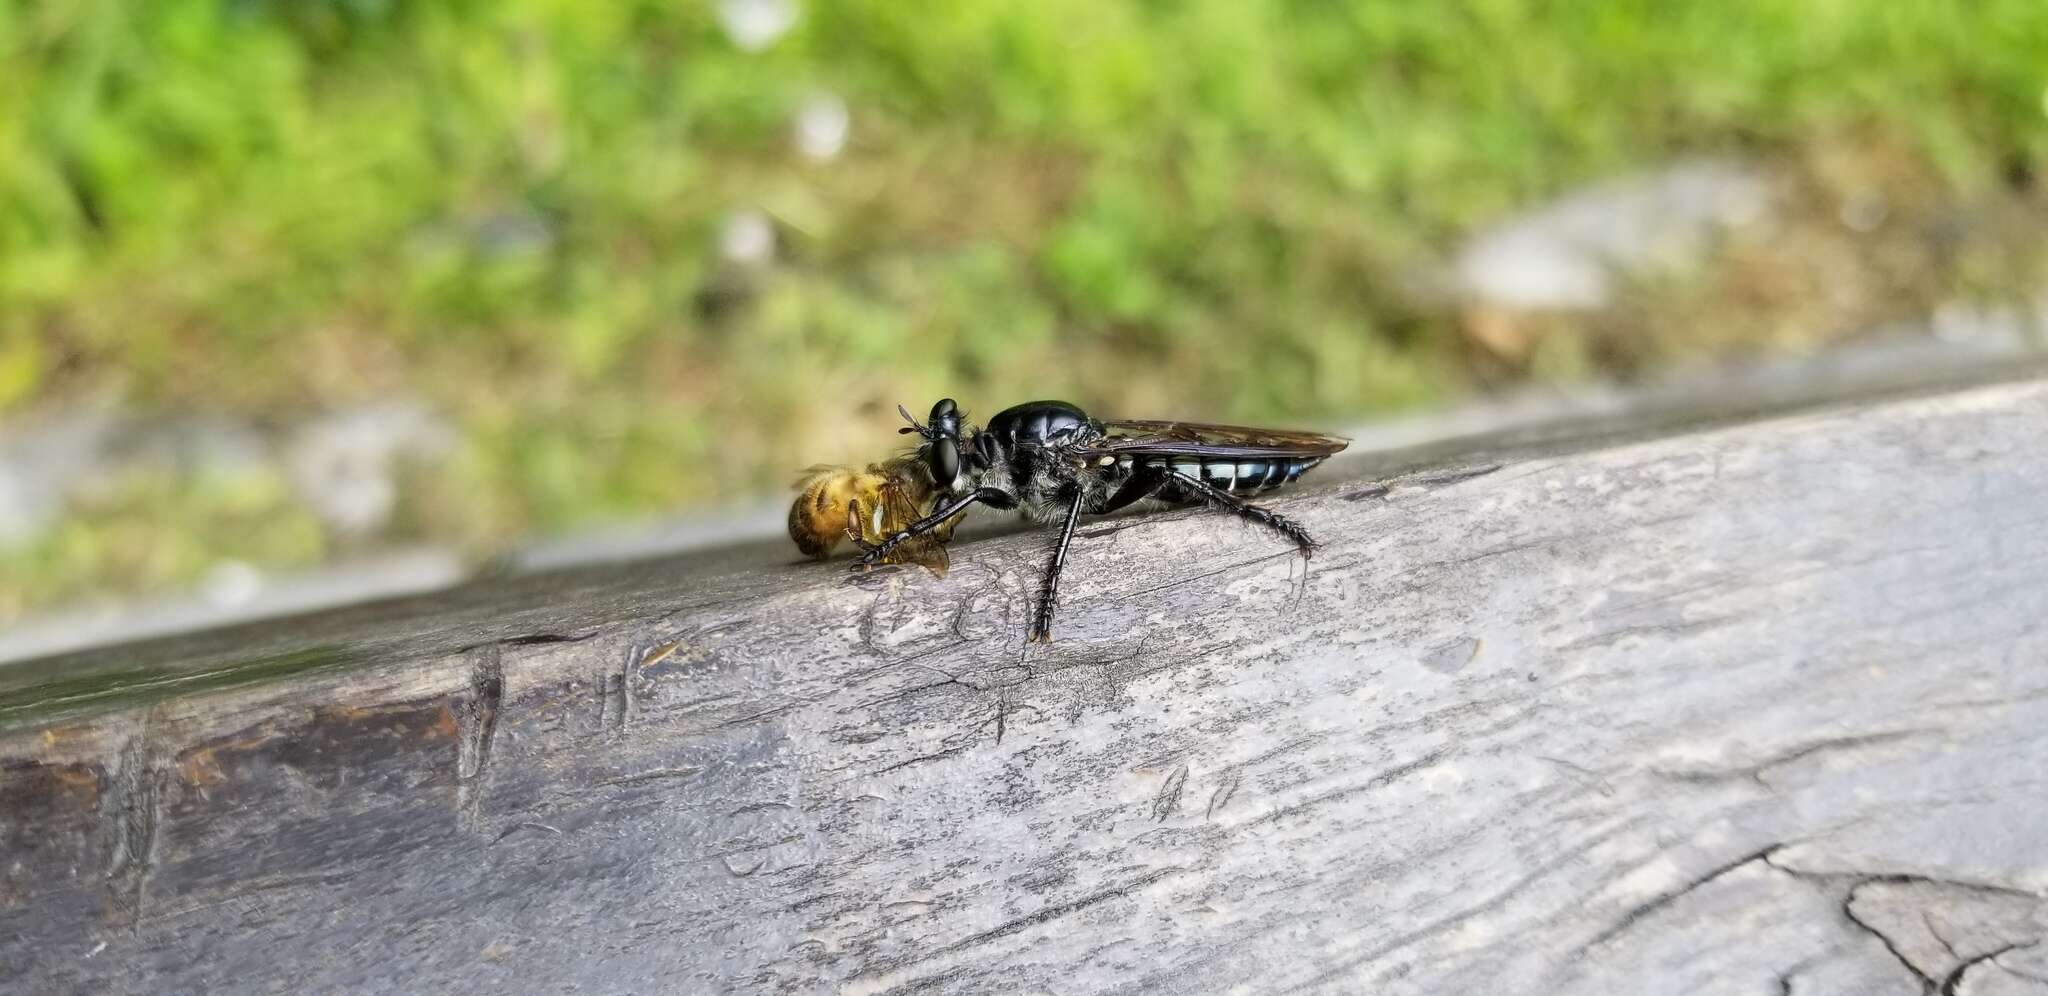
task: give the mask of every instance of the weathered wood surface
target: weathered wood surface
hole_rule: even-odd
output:
[[[1280,503],[1328,544],[1307,570],[1266,536],[1195,512],[1101,521],[1077,541],[1054,646],[1020,643],[1043,540],[1016,534],[957,545],[949,579],[906,568],[856,578],[767,549],[500,584],[191,640],[0,670],[0,984],[8,991],[843,992],[2002,993],[2048,987],[2048,383],[2038,378],[1877,400],[1643,439],[1441,454],[1407,474],[1364,462]]]

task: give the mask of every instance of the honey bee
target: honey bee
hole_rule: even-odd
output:
[[[789,511],[788,533],[801,552],[818,559],[826,559],[841,540],[849,540],[864,550],[872,550],[923,518],[933,509],[938,493],[925,460],[916,451],[883,462],[871,463],[862,468],[840,465],[819,465],[808,468],[794,486],[798,493]],[[920,564],[943,578],[949,563],[944,545],[951,537],[957,517],[928,532],[899,542],[872,562]]]

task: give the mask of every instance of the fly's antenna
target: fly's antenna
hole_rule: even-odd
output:
[[[897,409],[909,426],[899,429],[899,434],[917,433],[927,439],[931,438],[932,434],[931,430],[919,423],[903,405],[899,404]]]

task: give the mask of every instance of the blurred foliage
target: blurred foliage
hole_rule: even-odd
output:
[[[952,394],[980,413],[1032,396],[1063,396],[1109,413],[1322,422],[1439,398],[1472,382],[1449,309],[1420,304],[1410,285],[1463,231],[1580,182],[1706,150],[1805,166],[1870,149],[1941,203],[1974,203],[2027,183],[2048,158],[2048,5],[2036,0],[1719,0],[1462,0],[1452,3],[1201,0],[997,0],[961,3],[843,0],[803,5],[793,31],[757,53],[733,45],[710,3],[331,0],[0,0],[0,414],[88,404],[246,413],[263,420],[390,396],[426,398],[464,431],[460,455],[411,482],[400,528],[472,544],[780,486],[796,467],[893,447],[893,406]],[[330,552],[281,498],[188,483],[151,505],[134,493],[65,526],[11,583],[16,602],[109,577],[106,548],[244,550],[261,562],[309,562]],[[806,160],[790,139],[798,108],[827,91],[852,109],[851,144],[831,162]],[[778,256],[758,268],[724,261],[716,249],[726,218],[756,208],[774,219]],[[161,527],[98,531],[87,524],[148,506]],[[191,570],[132,566],[110,576],[140,584]]]

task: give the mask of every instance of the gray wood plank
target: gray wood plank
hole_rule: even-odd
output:
[[[769,549],[525,579],[273,625],[0,670],[0,977],[17,991],[895,992],[1872,993],[2043,991],[2048,911],[2048,379],[1875,399],[1747,421],[1436,454],[1408,473],[1363,461],[1277,503],[1327,544],[1308,566],[1265,535],[1201,512],[1127,517],[1083,527],[1050,648],[1021,643],[1043,538],[1014,534],[958,544],[948,579],[902,568],[857,577]]]

